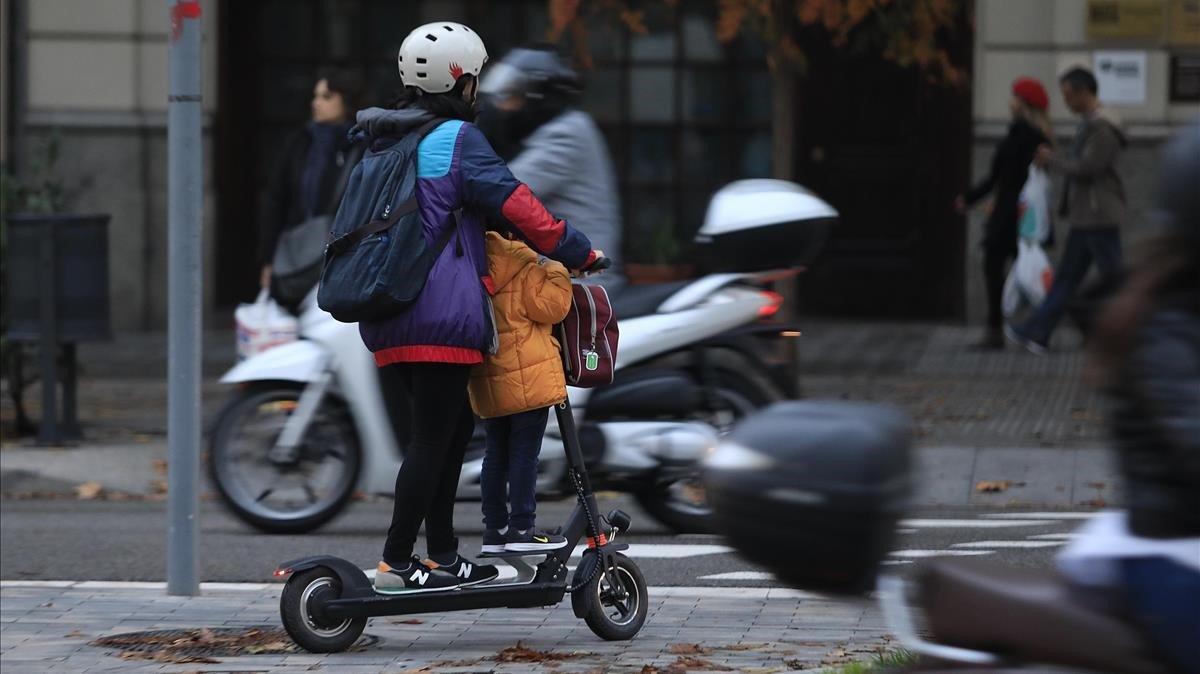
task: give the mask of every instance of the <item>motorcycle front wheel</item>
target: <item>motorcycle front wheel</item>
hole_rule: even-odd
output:
[[[651,516],[677,534],[705,534],[715,532],[712,521],[713,513],[700,477],[700,467],[696,466],[694,470],[657,482],[652,486],[634,493],[635,500]],[[723,369],[716,372],[712,390],[717,405],[700,418],[713,425],[721,435],[729,432],[737,421],[778,399],[779,395],[767,382],[744,372]]]
[[[303,386],[275,383],[238,391],[219,415],[211,435],[208,456],[209,474],[223,501],[238,518],[264,532],[283,534],[307,533],[321,526],[339,514],[351,498],[358,479],[362,460],[360,447],[350,414],[339,400],[328,396],[314,414],[298,447],[285,453],[271,451],[290,416],[296,410]]]

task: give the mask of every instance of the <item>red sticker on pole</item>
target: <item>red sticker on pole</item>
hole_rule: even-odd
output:
[[[171,18],[172,40],[176,41],[180,38],[183,27],[182,23],[184,19],[197,19],[201,17],[201,6],[199,0],[177,0],[171,10]]]

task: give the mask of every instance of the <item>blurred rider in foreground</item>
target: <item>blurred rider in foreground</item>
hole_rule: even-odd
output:
[[[1200,672],[1200,437],[1200,188],[1200,121],[1169,143],[1162,162],[1163,204],[1169,223],[1163,232],[1146,242],[1122,289],[1106,307],[1098,323],[1093,355],[1110,399],[1109,424],[1125,482],[1126,510],[1101,513],[1080,531],[1080,535],[1059,559],[1059,567],[1075,585],[1110,595],[1116,590],[1120,609],[1136,620],[1156,647],[1156,651],[1184,672]]]
[[[518,180],[528,185],[550,212],[569,222],[612,260],[613,266],[603,276],[581,281],[587,283],[599,283],[612,293],[624,283],[620,262],[622,228],[620,219],[619,198],[612,163],[602,134],[590,116],[574,106],[582,90],[579,77],[551,48],[517,48],[487,70],[481,82],[480,91],[483,107],[478,123],[491,144]]]

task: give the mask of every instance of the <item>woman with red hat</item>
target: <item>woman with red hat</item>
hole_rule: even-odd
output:
[[[1003,349],[1005,344],[1003,333],[1004,318],[1001,306],[1001,299],[1009,262],[1016,256],[1017,248],[1020,193],[1027,179],[1030,165],[1040,144],[1053,144],[1053,134],[1047,111],[1050,102],[1046,90],[1038,80],[1022,76],[1013,82],[1010,106],[1012,121],[993,158],[989,174],[965,195],[956,198],[956,207],[960,213],[994,191],[995,197],[993,208],[985,226],[984,247],[984,269],[989,307],[987,331],[979,349]]]

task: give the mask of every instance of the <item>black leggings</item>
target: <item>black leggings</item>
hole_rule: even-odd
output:
[[[984,246],[984,268],[987,292],[988,308],[988,329],[999,333],[1003,329],[1004,321],[1002,306],[1003,289],[1007,278],[1007,271],[1008,261],[1016,255],[1010,250],[999,246]]]
[[[458,543],[453,527],[453,511],[463,459],[474,429],[474,421],[467,390],[471,366],[431,363],[403,363],[389,366],[407,391],[412,402],[411,439],[404,449],[404,459],[397,475],[393,515],[383,553],[383,560],[394,566],[405,566],[411,556],[421,522],[425,521],[428,555],[456,554]]]

